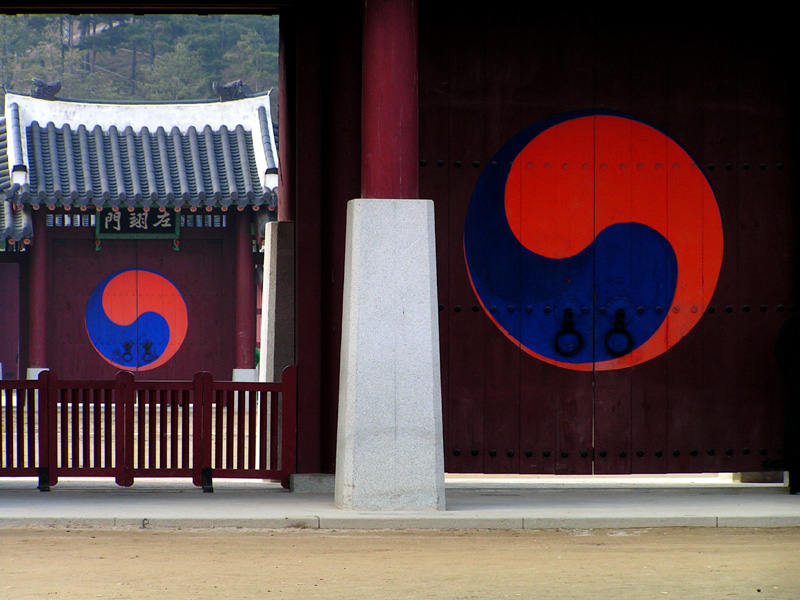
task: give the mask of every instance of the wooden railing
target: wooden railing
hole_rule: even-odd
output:
[[[277,479],[286,487],[290,473],[295,472],[296,417],[296,366],[285,368],[281,383],[231,382],[215,381],[208,372],[198,372],[191,381],[138,381],[130,372],[120,372],[113,381],[62,381],[49,371],[42,372],[36,381],[0,381],[0,477],[39,477],[39,489],[46,490],[64,476],[95,477],[112,476],[119,485],[130,486],[136,477],[190,477],[195,484],[211,492],[213,477]]]

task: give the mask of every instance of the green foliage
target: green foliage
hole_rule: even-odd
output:
[[[191,49],[183,42],[178,42],[174,50],[157,56],[147,78],[147,83],[150,89],[149,94],[154,100],[173,101],[203,97],[202,96],[206,88],[203,71],[200,65],[200,53]]]
[[[129,101],[214,99],[212,82],[226,83],[242,78],[255,93],[278,85],[278,18],[258,15],[211,15],[207,16],[150,14],[144,16],[100,14],[87,14],[76,16],[51,14],[47,15],[0,15],[0,82],[5,89],[27,93],[32,86],[31,79],[35,77],[49,81],[62,80],[62,89],[58,97],[91,100]]]
[[[246,81],[254,91],[262,91],[278,85],[277,74],[277,70],[272,67],[278,62],[277,45],[273,51],[264,41],[257,31],[250,30],[243,33],[233,48],[223,56],[226,65],[238,65],[247,75]]]

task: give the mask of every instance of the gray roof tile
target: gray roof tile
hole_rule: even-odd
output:
[[[0,204],[0,244],[5,243],[11,243],[24,242],[32,237],[33,233],[30,211],[30,207],[15,206],[11,202],[3,201]]]
[[[15,204],[58,206],[130,206],[189,207],[267,206],[274,209],[277,203],[276,190],[267,185],[270,174],[277,173],[276,151],[268,110],[261,104],[256,110],[253,103],[241,105],[256,112],[246,128],[245,115],[230,111],[213,126],[196,121],[224,110],[208,104],[178,106],[154,105],[165,122],[156,124],[141,111],[137,113],[124,106],[97,118],[98,123],[87,122],[85,103],[83,122],[70,121],[70,109],[82,103],[46,102],[16,95],[7,99],[8,136],[13,148],[8,153],[4,134],[0,151],[0,191]],[[226,108],[239,101],[225,102]],[[15,163],[9,169],[9,155]],[[195,124],[186,125],[196,115]],[[3,135],[7,127],[3,119]],[[169,122],[170,118],[182,126]]]
[[[193,125],[184,135],[176,126],[168,133],[161,126],[152,134],[146,126],[136,133],[130,125],[121,132],[113,125],[105,132],[97,125],[90,132],[83,124],[74,131],[68,123],[58,129],[51,121],[44,126],[35,121],[27,129],[29,185],[18,192],[21,201],[28,204],[118,206],[168,206],[217,206],[271,204],[271,191],[263,188],[252,163],[252,135],[240,125],[232,132],[224,126],[214,132],[207,124],[200,133]]]
[[[0,246],[9,242],[14,243],[27,240],[32,236],[32,224],[28,208],[17,206],[5,200],[0,200]],[[2,193],[11,186],[6,148],[7,139],[5,118],[0,117],[0,198],[2,197]]]

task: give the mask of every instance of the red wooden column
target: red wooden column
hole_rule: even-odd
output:
[[[252,239],[249,214],[245,212],[239,212],[236,216],[236,304],[235,317],[236,339],[235,369],[251,369],[255,367],[255,287],[252,251]]]
[[[297,393],[297,472],[302,473],[321,473],[321,371],[322,363],[321,336],[323,331],[321,306],[322,292],[321,258],[322,222],[322,157],[321,153],[322,125],[322,66],[323,52],[321,42],[330,23],[325,10],[302,11],[289,7],[280,13],[282,89],[286,94],[286,101],[278,112],[283,139],[289,138],[289,143],[280,142],[280,156],[279,221],[295,219],[295,301],[296,305],[295,334],[296,360],[300,376]]]
[[[285,24],[280,27],[279,38],[279,74],[278,105],[280,109],[278,113],[278,132],[290,132],[294,117],[294,112],[289,91],[290,87],[293,83],[290,72],[289,57],[294,58],[291,52],[291,43],[287,38]],[[294,166],[291,159],[294,151],[294,135],[284,135],[278,150],[280,170],[279,175],[277,216],[278,221],[293,221],[295,217],[293,200],[294,188],[291,183]],[[290,21],[291,16],[285,15],[281,17],[281,22]]]
[[[30,298],[29,333],[29,369],[42,369],[47,367],[46,347],[47,323],[47,248],[48,244],[46,224],[46,210],[41,208],[33,212],[33,220],[34,236],[31,243],[30,272],[30,284],[29,288]]]
[[[362,198],[402,199],[418,197],[418,93],[417,48],[418,41],[417,0],[364,0],[362,107]]]

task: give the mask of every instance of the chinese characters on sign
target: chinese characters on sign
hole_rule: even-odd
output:
[[[146,211],[138,207],[132,211],[105,211],[97,216],[96,225],[96,236],[101,239],[120,238],[160,238],[164,239],[177,238],[179,233],[179,223],[176,215],[170,212]]]

